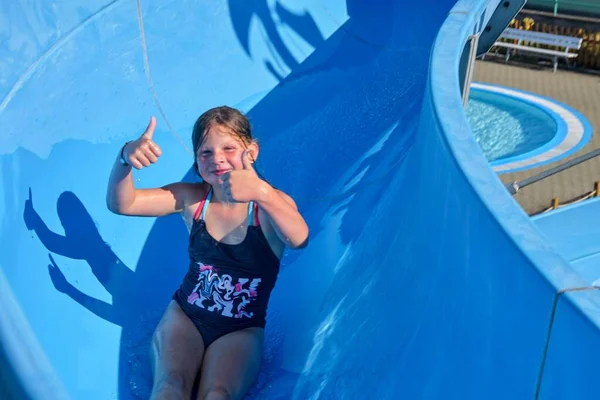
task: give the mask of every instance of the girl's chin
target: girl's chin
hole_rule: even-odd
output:
[[[224,184],[223,183],[223,181],[221,177],[208,174],[210,176],[202,177],[203,181],[213,186],[220,185]]]

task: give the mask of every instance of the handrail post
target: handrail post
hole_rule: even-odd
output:
[[[463,107],[466,109],[468,105],[471,84],[472,82],[477,50],[480,33],[478,32],[469,36],[470,46],[469,56],[469,60],[467,65],[466,76],[463,89]]]

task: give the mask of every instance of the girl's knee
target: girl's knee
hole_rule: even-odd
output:
[[[232,400],[233,398],[230,392],[226,387],[222,386],[214,386],[206,390],[201,400]]]
[[[188,398],[191,394],[194,381],[187,374],[175,371],[171,371],[155,378],[153,392],[153,398],[161,398],[164,396],[173,395],[181,396],[183,398]]]

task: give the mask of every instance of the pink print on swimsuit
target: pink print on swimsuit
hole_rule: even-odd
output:
[[[188,303],[194,305],[212,312],[216,312],[224,316],[235,318],[252,318],[254,313],[246,311],[246,306],[258,295],[257,288],[262,279],[258,278],[251,279],[247,278],[237,278],[237,283],[233,283],[234,279],[228,274],[219,275],[218,270],[214,266],[201,263],[197,263],[199,271],[198,281],[194,289],[187,299]]]

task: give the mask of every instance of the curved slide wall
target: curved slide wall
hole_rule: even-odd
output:
[[[596,293],[590,290],[558,295],[561,289],[586,286],[562,258],[556,255],[499,183],[476,146],[461,108],[458,70],[468,34],[483,29],[498,1],[359,2],[354,0],[304,1],[217,1],[213,2],[95,1],[81,4],[7,1],[1,6],[0,45],[0,158],[3,195],[0,202],[0,324],[3,389],[30,398],[147,399],[151,382],[147,356],[150,335],[186,269],[186,231],[180,217],[126,218],[111,214],[103,203],[109,169],[123,142],[141,134],[151,114],[159,117],[155,139],[164,150],[160,162],[134,176],[139,187],[155,186],[182,179],[193,181],[190,133],[195,119],[203,110],[222,103],[236,106],[248,113],[261,146],[259,167],[270,182],[293,195],[310,225],[312,242],[306,250],[288,253],[271,301],[263,367],[249,398],[523,398],[569,392],[591,393],[593,349],[597,343]]]

